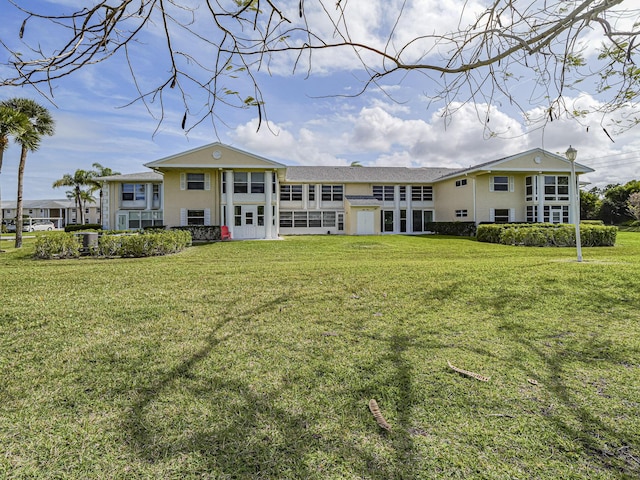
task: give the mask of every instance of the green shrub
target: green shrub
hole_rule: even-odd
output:
[[[477,231],[477,240],[482,242],[497,243],[508,245],[541,246],[555,246],[562,247],[575,246],[575,226],[571,224],[547,224],[487,224],[479,225]],[[582,223],[580,227],[582,246],[614,246],[618,228],[596,224],[586,224]]]
[[[89,231],[102,230],[102,226],[99,224],[68,224],[70,225],[65,225],[65,229],[64,227],[65,232],[85,231]]]
[[[99,237],[98,242],[98,248],[95,252],[95,255],[107,257],[111,257],[120,256],[121,240],[121,236],[113,234],[104,234]]]
[[[40,259],[65,258],[76,258],[80,256],[80,249],[81,245],[78,237],[72,234],[63,232],[49,232],[39,235],[36,239],[34,257]]]
[[[192,225],[188,226],[181,226],[171,227],[171,231],[186,231],[190,233],[192,241],[217,241],[221,240],[221,230],[220,226],[209,226]]]
[[[433,232],[437,234],[457,236],[475,236],[476,228],[475,222],[426,222],[424,225],[424,230]]]
[[[175,230],[169,231],[153,231],[150,233],[118,235],[102,235],[99,241],[98,254],[104,256],[111,257],[115,256],[130,257],[141,257],[165,255],[178,252],[191,245],[191,235],[189,231]]]

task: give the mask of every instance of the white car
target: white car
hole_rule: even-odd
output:
[[[55,227],[54,223],[50,221],[38,221],[31,224],[26,223],[23,227],[23,231],[31,232],[38,231],[52,231]]]

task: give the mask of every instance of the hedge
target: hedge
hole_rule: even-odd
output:
[[[210,226],[190,225],[188,226],[179,226],[171,227],[171,230],[188,231],[191,235],[192,241],[217,241],[221,240],[221,226]]]
[[[443,235],[464,236],[474,236],[476,231],[476,226],[475,222],[426,222],[424,225],[424,230]]]
[[[91,231],[102,230],[102,226],[99,224],[69,224],[64,226],[64,231],[66,232],[87,231]]]
[[[80,240],[77,236],[69,233],[61,232],[48,232],[36,238],[34,257],[40,259],[67,258],[76,258],[80,256],[80,249],[81,245]]]
[[[539,246],[555,246],[562,247],[575,246],[575,225],[569,224],[484,224],[477,227],[477,240],[481,242],[496,243],[508,245]],[[580,224],[581,245],[590,247],[601,246],[612,246],[615,244],[618,228],[594,224]]]
[[[43,234],[36,239],[35,252],[34,257],[41,259],[64,258],[77,258],[82,253],[93,256],[112,257],[141,257],[165,255],[178,252],[191,245],[191,234],[187,231],[165,231],[159,232],[132,234],[101,234],[98,239],[98,246],[89,248],[87,252],[82,252],[81,245],[82,239],[78,234],[62,232],[54,232]]]

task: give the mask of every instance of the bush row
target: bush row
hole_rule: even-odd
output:
[[[81,237],[72,233],[58,232],[52,232],[39,236],[36,240],[34,257],[41,259],[64,258],[76,258],[85,253],[93,256],[112,257],[142,257],[164,255],[181,251],[191,245],[191,234],[187,231],[171,231],[121,235],[101,234],[96,245],[91,246],[83,252]]]
[[[477,227],[477,240],[481,242],[497,243],[508,245],[541,246],[553,246],[564,247],[576,245],[575,232],[575,226],[571,224],[484,224]],[[614,246],[618,229],[614,227],[590,224],[580,224],[581,245],[590,247],[601,246]]]
[[[99,224],[69,224],[64,226],[64,231],[67,232],[86,231],[101,230],[103,227]]]
[[[190,232],[193,241],[217,241],[221,240],[221,226],[216,226],[188,225],[190,226],[180,226],[170,227],[174,230],[179,230],[186,231]]]
[[[436,233],[441,235],[464,236],[475,236],[476,228],[475,222],[428,222],[424,224],[424,230]]]

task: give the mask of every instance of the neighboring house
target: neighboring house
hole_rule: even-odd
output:
[[[102,207],[104,228],[122,230],[164,226],[163,219],[163,175],[153,172],[142,172],[144,173],[118,175],[101,177],[98,179],[104,182]]]
[[[151,226],[227,225],[233,238],[273,238],[288,234],[331,234],[364,235],[391,233],[426,233],[430,222],[472,221],[477,224],[485,222],[538,222],[573,223],[571,199],[577,197],[570,181],[571,165],[567,158],[537,149],[463,169],[434,168],[289,166],[219,143],[215,143],[146,164],[153,172],[104,177],[103,228],[133,229]],[[594,170],[576,163],[576,174],[584,174]]]
[[[75,204],[75,200],[63,199],[56,199],[52,200],[23,200],[23,214],[33,219],[42,220],[51,220],[57,228],[64,228],[65,225],[78,223],[80,216]],[[86,205],[84,219],[85,223],[100,224],[100,207],[97,202]],[[2,217],[5,222],[15,218],[17,211],[17,206],[15,201],[2,201]]]

